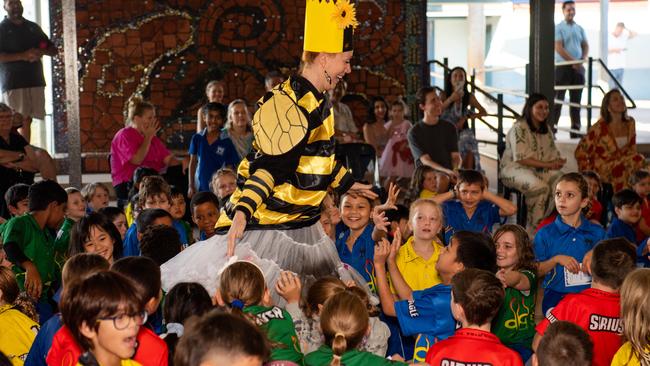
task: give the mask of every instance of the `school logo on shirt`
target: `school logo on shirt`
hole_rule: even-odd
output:
[[[267,311],[260,313],[256,315],[256,322],[258,326],[260,326],[267,323],[271,320],[276,319],[284,319],[284,315],[283,314],[282,309],[281,309],[277,307],[273,307],[273,308]]]
[[[407,305],[408,303],[408,310],[410,318],[419,317],[419,313],[418,313],[417,309],[413,300],[408,300]]]
[[[592,314],[590,317],[589,330],[592,331],[597,331],[612,332],[618,334],[623,332],[621,319],[617,317],[609,317],[596,314]]]
[[[466,362],[458,361],[446,358],[445,358],[441,360],[440,366],[492,366],[492,364],[491,363],[471,362]]]
[[[215,152],[217,155],[222,156],[224,154],[225,150],[225,148],[220,146],[218,147],[217,148]]]

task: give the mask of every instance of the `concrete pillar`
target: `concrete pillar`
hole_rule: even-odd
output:
[[[608,39],[609,35],[608,20],[608,16],[609,0],[600,0],[600,37],[599,41],[600,49],[600,57],[607,66],[608,60]],[[606,72],[601,67],[600,72],[600,80],[608,80],[609,78]],[[596,57],[596,54],[591,56]]]
[[[553,1],[543,0],[530,0],[530,31],[528,79],[528,93],[540,93],[546,96],[550,101],[554,101],[554,26],[554,9],[555,5]]]
[[[68,172],[70,185],[77,187],[81,187],[82,182],[81,159],[80,132],[79,93],[79,81],[77,65],[77,41],[75,0],[62,0],[62,6],[63,28],[64,52],[65,80],[66,101],[68,156],[69,168]]]
[[[470,3],[468,6],[468,52],[468,58],[467,63],[468,67],[467,71],[470,76],[473,69],[479,69],[483,68],[485,59],[486,27],[484,8],[484,4],[478,4]],[[484,82],[484,73],[477,73],[477,81]]]

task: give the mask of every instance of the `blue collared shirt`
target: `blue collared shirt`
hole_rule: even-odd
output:
[[[536,261],[540,262],[548,260],[557,255],[565,255],[573,257],[579,262],[582,262],[584,255],[589,251],[600,241],[605,238],[605,232],[601,226],[596,224],[592,223],[583,216],[581,216],[581,223],[579,227],[575,228],[563,222],[561,216],[558,215],[554,222],[546,226],[539,230],[534,239],[534,248]],[[572,286],[569,287],[565,286],[565,279],[564,266],[557,264],[553,269],[546,274],[544,281],[544,287],[561,293],[576,293],[588,288],[590,285]]]
[[[622,237],[626,239],[632,243],[632,244],[636,244],[636,235],[634,227],[615,217],[612,221],[606,232],[606,238],[613,238]]]
[[[555,26],[555,41],[562,41],[562,44],[567,53],[575,59],[583,59],[582,50],[582,42],[587,42],[586,34],[581,26],[574,22],[569,24],[564,20]],[[556,52],[555,53],[555,62],[567,61]]]
[[[140,256],[141,254],[139,244],[139,240],[137,236],[137,226],[135,222],[128,229],[123,242],[123,257],[132,256]],[[174,220],[171,227],[174,227],[179,234],[179,236],[182,247],[187,247],[189,243],[185,229],[181,222],[178,220]]]
[[[606,235],[607,238],[613,238],[622,237],[626,239],[632,243],[636,245],[636,233],[634,227],[628,224],[617,218],[613,218],[612,222],[608,228]],[[647,245],[647,238],[637,245],[637,265],[640,267],[647,267],[650,265],[650,261],[647,256],[642,254],[643,250]]]
[[[219,138],[211,144],[209,144],[206,136],[207,128],[199,133],[194,134],[191,141],[189,151],[189,155],[196,155],[198,160],[198,164],[196,172],[196,179],[198,183],[198,191],[210,191],[209,184],[214,172],[223,167],[228,166],[237,167],[240,161],[240,158],[235,146],[230,138]]]
[[[372,239],[372,232],[375,226],[369,223],[360,236],[356,239],[351,252],[346,244],[351,232],[341,221],[337,226],[337,230],[336,248],[341,261],[353,267],[368,283],[373,292],[375,291],[374,270],[374,251],[375,243]]]
[[[123,242],[123,257],[134,256],[140,256],[139,242],[137,236],[137,227],[135,221],[129,228],[125,234],[125,238]]]
[[[54,336],[63,325],[62,319],[60,314],[55,314],[40,327],[30,349],[24,364],[26,366],[47,366],[46,358],[49,351],[52,346]]]
[[[493,225],[500,222],[499,207],[490,201],[484,200],[479,202],[471,218],[468,217],[466,212],[459,200],[446,201],[442,204],[444,219],[446,224],[445,233],[445,244],[448,245],[453,234],[457,231],[463,230],[475,232],[491,233]]]
[[[413,301],[409,300],[399,301],[395,302],[395,311],[401,330],[404,335],[417,335],[416,341],[414,358],[423,362],[427,352],[428,348],[439,341],[447,338],[453,334],[456,328],[456,322],[453,317],[451,310],[451,286],[442,284],[439,284],[430,288],[420,291],[413,291]]]

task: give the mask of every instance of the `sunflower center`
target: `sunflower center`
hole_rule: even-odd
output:
[[[346,12],[344,9],[341,14],[341,15],[344,19],[346,16]]]

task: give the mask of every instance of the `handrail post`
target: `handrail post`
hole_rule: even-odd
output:
[[[529,74],[530,76],[530,63],[527,63],[525,66],[525,92],[528,96],[529,95],[531,94],[530,85]]]
[[[587,98],[588,96],[587,104],[588,102],[587,113],[587,130],[591,128],[592,110],[592,90],[593,62],[593,58],[589,56],[588,61],[588,76],[587,85],[588,93]]]
[[[497,96],[497,181],[498,183],[497,190],[499,194],[502,194],[504,190],[501,180],[502,179],[498,179],[500,172],[500,162],[502,155],[505,150],[505,146],[503,130],[503,94],[499,93]]]
[[[444,57],[443,60],[444,68],[443,73],[444,77],[443,82],[443,90],[444,88],[444,83],[448,76],[449,62],[449,61],[448,57]]]
[[[473,68],[472,73],[470,80],[470,85],[471,89],[470,90],[470,94],[474,94],[475,92],[476,68]],[[474,134],[475,134],[475,118],[472,118],[471,121],[471,128]],[[473,107],[472,107],[471,108],[472,113],[474,109]]]

